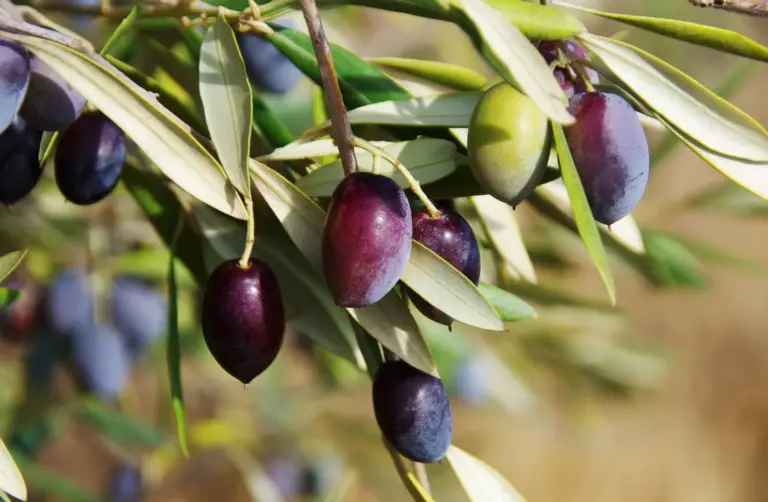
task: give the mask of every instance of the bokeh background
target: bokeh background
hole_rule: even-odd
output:
[[[538,301],[539,320],[512,325],[502,333],[480,333],[458,325],[451,333],[420,317],[451,395],[454,412],[454,443],[499,469],[530,502],[579,501],[768,502],[768,274],[768,206],[736,190],[722,191],[701,208],[685,202],[723,184],[724,178],[681,145],[653,167],[649,189],[634,215],[641,228],[667,232],[709,243],[755,262],[756,266],[730,267],[715,259],[685,272],[687,287],[653,287],[618,260],[614,260],[619,304],[609,311],[603,288],[579,241],[523,204],[518,211],[543,285],[568,294],[569,303]],[[223,372],[207,354],[197,323],[199,292],[181,270],[182,370],[192,454],[186,461],[178,450],[167,382],[163,337],[156,341],[147,357],[137,362],[119,404],[104,404],[79,392],[66,355],[56,348],[37,303],[57,274],[68,267],[90,265],[105,279],[98,301],[106,302],[111,277],[128,274],[144,277],[164,296],[168,256],[131,197],[122,187],[106,201],[86,210],[64,203],[49,171],[29,201],[0,212],[0,243],[5,251],[28,247],[26,263],[12,278],[26,296],[4,315],[0,356],[0,422],[36,500],[104,500],[122,464],[141,469],[144,501],[241,501],[322,500],[331,490],[346,488],[343,501],[402,501],[408,498],[380,441],[372,413],[369,378],[291,331],[276,364],[246,388]],[[395,56],[441,60],[469,67],[492,76],[461,30],[448,24],[364,8],[338,8],[323,13],[330,39],[366,57]],[[716,89],[737,71],[745,76],[729,99],[763,124],[768,124],[768,67],[633,29],[621,35]],[[678,18],[738,30],[768,45],[768,21],[693,7],[685,0],[583,1],[579,4],[617,12]],[[286,95],[266,98],[294,132],[312,125],[313,85],[306,81]],[[51,13],[50,17],[101,44],[111,26],[104,19]],[[448,465],[428,468],[436,501],[466,501]],[[581,16],[591,31],[610,36],[627,27],[593,17]]]

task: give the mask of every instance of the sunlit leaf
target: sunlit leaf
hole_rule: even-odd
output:
[[[11,289],[0,287],[0,308],[4,308],[9,306],[18,299],[22,296],[22,292],[18,290]]]
[[[124,131],[172,181],[198,199],[225,213],[245,220],[246,213],[235,192],[224,176],[221,167],[180,122],[139,90],[100,56],[88,56],[46,39],[5,33],[5,35],[21,43],[43,61],[50,66],[89,101],[102,111]]]
[[[492,305],[503,321],[508,322],[519,321],[537,317],[536,311],[530,305],[513,294],[505,290],[491,284],[480,282],[477,287],[483,295]]]
[[[455,155],[456,147],[453,143],[439,139],[426,138],[407,142],[379,144],[381,148],[398,160],[407,168],[416,180],[425,185],[449,175],[456,169]],[[330,196],[344,177],[343,167],[339,159],[315,170],[297,182],[297,186],[308,195],[318,197]],[[409,185],[407,181],[392,164],[381,159],[374,160],[373,155],[365,151],[358,151],[356,155],[359,171],[373,172],[393,178],[401,188],[408,189]]]
[[[557,152],[563,180],[569,196],[575,222],[582,239],[608,291],[611,303],[615,304],[616,300],[615,287],[601,238],[582,186],[580,178],[573,161],[562,127],[556,124],[552,124],[553,135]]]
[[[470,69],[457,65],[449,63],[427,60],[387,57],[371,58],[368,61],[383,69],[393,69],[406,74],[442,85],[459,91],[475,91],[483,89],[488,81],[485,77]]]
[[[538,51],[521,32],[495,9],[482,0],[458,0],[454,2],[463,11],[474,25],[479,35],[479,49],[496,70],[511,84],[515,85],[535,103],[554,122],[567,125],[573,123],[574,119],[567,110],[567,99],[547,64]]]
[[[715,49],[720,51],[742,56],[760,61],[768,61],[768,48],[737,32],[720,28],[674,19],[640,16],[605,12],[567,2],[558,1],[558,5],[597,15],[601,17],[617,21],[660,34],[664,36]]]
[[[695,289],[704,289],[708,286],[710,281],[702,272],[701,262],[684,246],[675,240],[661,234],[649,231],[645,231],[643,236],[645,241],[646,253],[661,284],[683,286]]]
[[[468,127],[473,111],[484,93],[477,91],[468,91],[411,98],[402,100],[386,101],[363,106],[349,112],[348,116],[351,124],[357,124],[402,125],[412,127],[421,126]]]
[[[483,227],[496,252],[501,256],[515,278],[521,278],[532,283],[537,283],[535,271],[521,234],[516,217],[511,207],[489,195],[471,197],[470,201],[478,213]]]
[[[208,128],[222,164],[229,178],[238,190],[245,196],[249,196],[250,192],[247,170],[247,164],[250,148],[252,108],[251,88],[246,74],[245,65],[232,29],[222,17],[218,17],[215,23],[208,30],[202,45],[199,70],[200,94]]]
[[[23,477],[10,453],[6,447],[4,442],[0,439],[0,489],[14,497],[26,501],[27,499],[27,488]]]
[[[484,329],[498,331],[503,330],[503,324],[498,314],[491,305],[466,276],[460,273],[457,274],[451,265],[421,243],[414,240],[409,262],[401,278],[409,287],[434,306],[447,313],[453,318],[463,323]]]
[[[525,500],[509,482],[505,479],[493,468],[475,457],[452,445],[446,456],[466,493],[472,502],[525,502]]]
[[[16,269],[26,257],[27,251],[26,249],[8,253],[0,257],[0,283],[4,282]]]
[[[622,81],[654,111],[689,137],[712,151],[734,158],[759,162],[768,160],[768,134],[748,116],[689,77],[655,57],[631,45],[590,34],[582,34],[581,39]],[[670,76],[691,88],[686,91],[650,64],[646,59],[664,68]]]

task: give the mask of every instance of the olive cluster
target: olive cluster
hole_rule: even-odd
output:
[[[15,204],[29,194],[37,184],[42,174],[41,157],[41,145],[44,132],[61,132],[54,161],[55,178],[60,191],[68,201],[80,205],[92,204],[105,198],[117,186],[123,167],[126,154],[124,132],[99,111],[86,111],[86,99],[65,81],[47,64],[15,42],[0,39],[0,180],[0,203],[7,205]]]

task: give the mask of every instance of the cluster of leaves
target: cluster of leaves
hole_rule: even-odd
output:
[[[57,72],[124,131],[134,144],[122,180],[172,253],[168,274],[171,306],[168,354],[171,388],[182,447],[186,447],[176,306],[176,261],[202,286],[215,265],[239,255],[245,238],[246,200],[255,206],[256,242],[253,255],[273,267],[293,313],[290,323],[325,348],[373,375],[382,358],[381,345],[422,371],[438,375],[423,322],[394,291],[375,305],[346,311],[336,307],[322,279],[319,261],[325,202],[343,176],[337,149],[329,139],[297,140],[249,84],[233,30],[224,17],[217,18],[204,35],[172,18],[148,19],[138,7],[116,28],[109,55],[103,57],[28,34],[0,30],[0,36],[19,42]],[[475,286],[439,257],[416,242],[402,281],[430,303],[463,324],[484,331],[504,331],[512,323],[535,316],[534,309],[516,294],[538,304],[585,304],[538,283],[532,259],[510,208],[485,194],[473,179],[466,162],[467,129],[474,107],[491,82],[468,69],[445,63],[395,58],[365,59],[341,46],[331,48],[345,105],[356,134],[367,138],[406,166],[431,198],[461,199],[503,273]],[[625,42],[588,33],[583,24],[565,10],[517,0],[464,0],[360,1],[325,0],[319,6],[358,4],[451,22],[462,28],[499,76],[530,97],[554,124],[569,125],[572,121],[563,92],[531,41],[575,37],[588,49],[605,80],[599,90],[621,94],[635,107],[647,126],[664,130],[738,185],[762,198],[768,197],[768,181],[762,177],[768,160],[768,133],[749,116],[666,62]],[[547,180],[527,200],[544,218],[579,234],[614,303],[616,295],[607,249],[655,285],[701,286],[703,282],[697,259],[732,258],[701,244],[637,227],[630,216],[608,229],[594,221],[565,141],[558,134]],[[568,4],[569,7],[678,39],[760,61],[768,61],[768,49],[737,33],[680,21],[604,13]],[[454,446],[447,457],[472,500],[517,500],[520,495],[491,468]],[[262,36],[319,86],[322,80],[310,39],[305,33],[272,23]],[[159,57],[174,86],[158,82],[135,66],[133,45],[144,38],[142,47]],[[365,151],[356,151],[359,168],[391,176],[405,189],[406,180]],[[268,21],[286,11],[287,1],[262,5],[262,19]],[[159,29],[176,34],[178,45],[170,49],[151,38]],[[415,498],[428,499],[413,475],[402,475]],[[610,372],[597,373],[608,380]]]

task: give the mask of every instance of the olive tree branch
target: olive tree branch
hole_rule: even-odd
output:
[[[715,0],[688,0],[692,4],[701,7],[711,7],[720,10],[755,16],[763,17],[768,16],[768,3],[764,0],[723,0],[720,2],[715,2]]]
[[[334,67],[331,53],[322,23],[319,16],[315,0],[300,0],[302,9],[320,71],[323,89],[326,99],[326,103],[331,119],[331,135],[340,153],[341,161],[346,176],[357,171],[357,162],[354,154],[353,139],[354,139]]]

